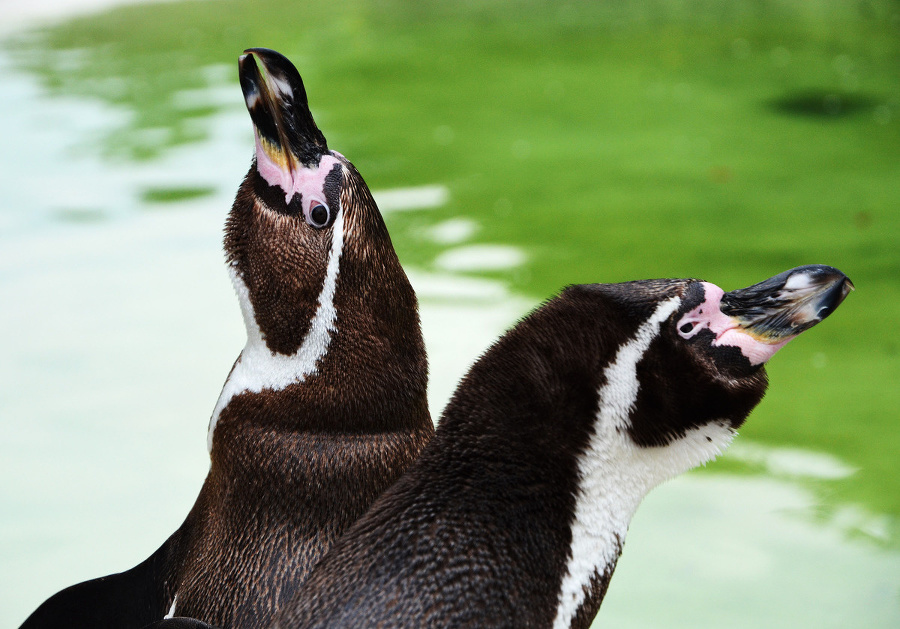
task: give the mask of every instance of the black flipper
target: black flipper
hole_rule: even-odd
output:
[[[167,613],[174,595],[173,556],[180,533],[176,532],[148,559],[127,571],[83,582],[64,589],[49,598],[34,611],[19,629],[141,629],[150,623],[160,619]]]

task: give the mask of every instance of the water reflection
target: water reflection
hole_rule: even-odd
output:
[[[448,271],[479,273],[508,270],[521,266],[527,259],[525,254],[521,249],[505,245],[471,245],[450,249],[438,255],[434,262],[436,267]]]
[[[203,197],[211,196],[215,191],[212,187],[153,187],[144,189],[140,194],[142,201],[146,204],[169,204],[182,202]]]
[[[437,244],[442,245],[458,244],[470,239],[478,230],[478,226],[476,222],[470,218],[460,217],[448,219],[430,227],[425,233],[426,237]]]
[[[832,91],[809,91],[797,94],[789,94],[771,101],[770,106],[780,113],[797,116],[837,118],[868,112],[890,112],[889,106],[885,103],[880,103],[870,95]]]
[[[867,544],[848,542],[842,521],[823,523],[815,516],[820,501],[814,493],[792,483],[767,478],[692,474],[673,481],[651,493],[638,510],[596,626],[689,628],[708,627],[794,629],[798,627],[891,627],[900,622],[900,607],[897,603],[900,555],[879,550]]]

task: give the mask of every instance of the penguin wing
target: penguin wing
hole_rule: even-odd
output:
[[[177,532],[146,560],[129,570],[76,584],[60,591],[45,601],[26,620],[19,629],[94,629],[98,627],[115,627],[119,629],[139,629],[163,617],[167,610],[173,593],[167,592],[173,581],[169,574],[171,563],[169,559]],[[180,625],[199,627],[203,625]]]

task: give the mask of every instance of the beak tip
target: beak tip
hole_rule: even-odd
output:
[[[845,274],[841,273],[841,278],[839,281],[839,289],[835,292],[837,293],[835,302],[832,307],[835,308],[841,304],[851,292],[856,291],[855,286],[849,278]]]

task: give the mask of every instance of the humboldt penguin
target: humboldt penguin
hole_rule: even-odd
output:
[[[662,481],[712,459],[726,447],[768,387],[764,364],[780,347],[833,312],[853,286],[845,275],[834,268],[816,265],[796,268],[751,287],[728,292],[700,280],[649,280],[621,284],[572,286],[528,316],[492,346],[464,377],[444,411],[436,435],[416,462],[331,549],[310,575],[295,600],[277,615],[272,627],[291,629],[370,627],[397,628],[450,627],[587,628],[597,612],[613,573],[633,514],[647,492]]]
[[[141,627],[168,617],[186,616],[227,629],[265,627],[332,543],[410,464],[434,433],[426,399],[427,367],[416,298],[392,246],[391,239],[366,183],[348,159],[330,149],[312,117],[301,77],[289,60],[272,50],[247,49],[239,62],[240,83],[255,130],[256,154],[227,219],[224,242],[228,267],[247,328],[247,343],[231,369],[209,424],[210,470],[192,510],[180,528],[151,557],[131,570],[75,585],[51,597],[24,622],[23,629],[51,627]]]

